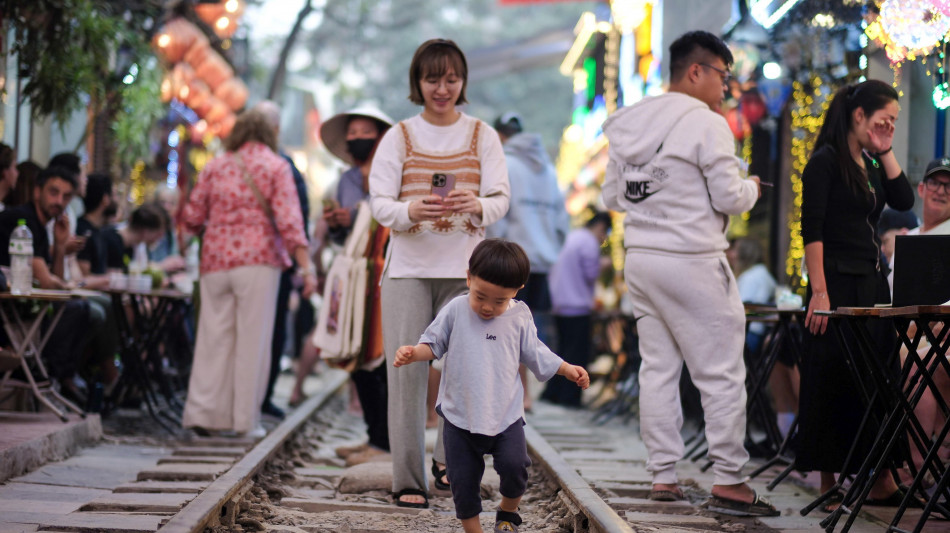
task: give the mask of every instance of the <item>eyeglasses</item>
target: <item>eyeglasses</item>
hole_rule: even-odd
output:
[[[934,179],[926,180],[923,182],[927,190],[931,192],[938,192],[942,189],[944,194],[950,194],[950,182],[946,181],[938,181]]]
[[[715,71],[721,75],[722,83],[723,85],[727,85],[733,80],[733,76],[727,71],[706,63],[697,63],[702,66],[707,67]]]

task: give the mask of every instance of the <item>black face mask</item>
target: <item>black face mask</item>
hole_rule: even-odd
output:
[[[368,160],[371,153],[376,144],[377,139],[358,138],[358,139],[346,140],[347,149],[354,159],[359,162],[363,162]]]

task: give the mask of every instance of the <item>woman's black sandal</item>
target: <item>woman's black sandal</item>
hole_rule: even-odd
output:
[[[827,513],[831,513],[835,511],[839,506],[843,504],[845,494],[839,490],[832,494],[825,500],[820,508],[821,512]]]
[[[445,467],[439,468],[438,464],[433,457],[431,471],[434,478],[434,485],[436,489],[443,490],[450,490],[450,486],[449,482],[442,481],[443,476],[447,479],[447,468]]]
[[[411,488],[407,488],[399,491],[394,494],[395,503],[398,507],[427,509],[429,506],[428,497],[426,492],[418,489]],[[401,498],[408,495],[421,496],[426,500],[420,503],[403,501]]]

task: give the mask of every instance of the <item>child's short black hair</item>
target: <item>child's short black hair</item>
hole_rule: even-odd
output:
[[[478,244],[472,254],[469,261],[469,274],[488,282],[505,288],[519,289],[526,284],[530,271],[530,262],[524,250],[516,243],[503,239],[494,238],[485,240]]]

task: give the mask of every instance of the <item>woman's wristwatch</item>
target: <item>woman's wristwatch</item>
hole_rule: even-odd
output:
[[[316,269],[312,264],[307,268],[298,267],[297,272],[296,270],[297,275],[301,277],[305,277],[309,275],[316,276]]]

